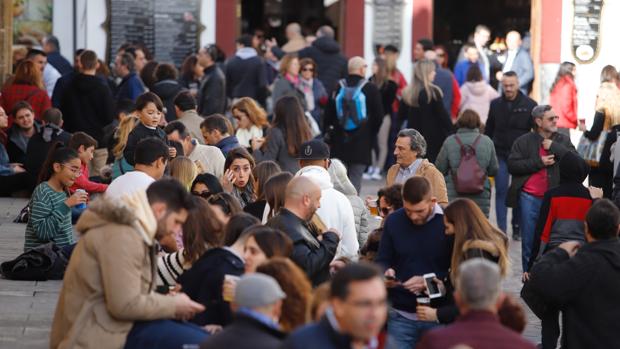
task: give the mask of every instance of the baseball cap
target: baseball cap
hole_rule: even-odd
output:
[[[327,144],[320,140],[309,140],[311,141],[304,142],[301,146],[298,153],[297,160],[322,160],[330,158],[330,150]]]
[[[259,273],[254,273],[252,274],[244,275],[237,283],[235,291],[235,302],[238,306],[243,307],[252,308],[261,307],[273,304],[279,300],[286,298],[286,296],[277,282],[273,277]]]

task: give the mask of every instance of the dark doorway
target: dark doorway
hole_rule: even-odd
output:
[[[446,46],[449,50],[451,66],[456,58],[460,46],[470,38],[476,25],[483,24],[491,28],[491,42],[503,40],[507,31],[516,30],[520,32],[524,40],[524,45],[528,45],[528,41],[531,19],[531,0],[466,0],[434,0],[434,29],[433,33],[435,43]]]

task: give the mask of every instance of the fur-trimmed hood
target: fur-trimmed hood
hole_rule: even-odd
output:
[[[113,224],[127,225],[132,227],[140,233],[147,245],[152,246],[157,229],[157,222],[144,191],[137,191],[129,195],[125,195],[121,199],[115,200],[109,199],[105,195],[101,198],[94,200],[82,215],[77,223],[76,228],[79,234],[84,235],[90,230],[104,225]]]
[[[499,257],[499,250],[496,245],[488,241],[480,240],[469,240],[464,243],[462,248],[462,252],[466,252],[467,250],[474,249],[479,249],[484,251],[495,257]]]

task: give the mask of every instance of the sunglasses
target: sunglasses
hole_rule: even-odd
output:
[[[314,68],[303,68],[302,71],[305,71],[314,72]]]
[[[205,199],[208,199],[214,194],[209,191],[205,191],[199,192],[194,191],[193,190],[192,195],[201,197]]]

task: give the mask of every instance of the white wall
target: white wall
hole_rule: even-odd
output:
[[[600,72],[605,65],[610,64],[619,67],[620,59],[620,46],[617,42],[617,33],[620,32],[620,23],[617,16],[620,11],[620,1],[605,1],[601,21],[600,37],[603,41],[599,43],[599,53],[597,58],[590,64],[583,64],[577,63],[571,51],[572,18],[573,12],[573,0],[563,0],[562,27],[562,39],[561,61],[569,61],[577,64],[577,73],[576,82],[578,90],[578,118],[585,118],[588,126],[590,126],[594,116],[594,108],[597,90],[599,85]]]

